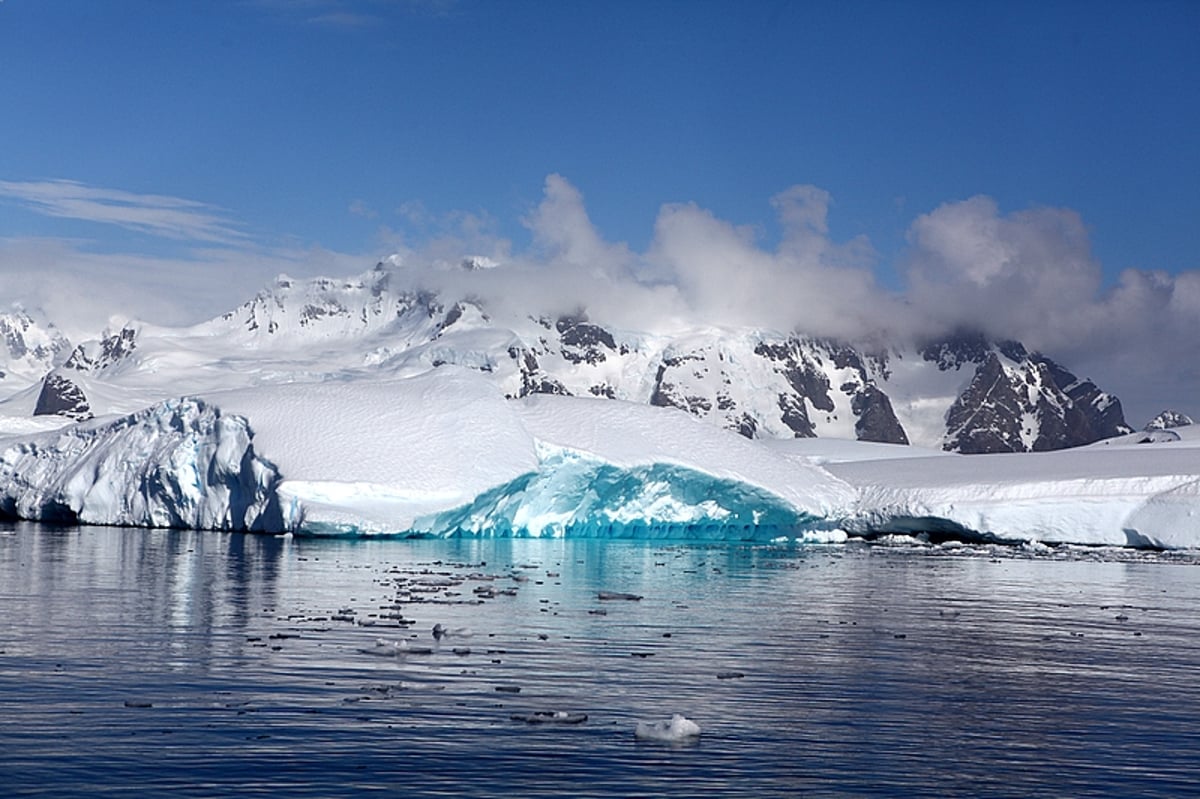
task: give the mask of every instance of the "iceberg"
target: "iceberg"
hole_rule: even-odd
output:
[[[224,530],[277,530],[282,526],[275,490],[278,476],[273,464],[257,456],[250,443],[251,435],[244,418],[224,414],[219,408],[197,398],[159,403],[138,413],[103,421],[86,422],[10,443],[0,454],[0,511],[14,517],[47,521],[154,527],[178,527]]]
[[[565,536],[738,540],[763,540],[827,528],[854,497],[853,489],[820,468],[790,462],[753,442],[701,422],[681,411],[613,400],[538,395],[514,403],[536,447],[538,470],[477,497],[472,503],[417,520],[414,530],[438,536],[459,532],[484,535]]]
[[[636,723],[634,732],[636,740],[672,743],[679,743],[693,740],[699,737],[702,731],[699,725],[682,715],[674,714],[669,720],[653,722],[640,721]]]

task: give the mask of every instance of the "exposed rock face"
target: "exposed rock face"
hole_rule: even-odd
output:
[[[75,348],[64,364],[64,368],[82,371],[99,371],[122,361],[130,356],[137,347],[138,329],[132,325],[127,325],[119,331],[99,339],[82,343]]]
[[[54,371],[48,374],[43,381],[42,388],[36,403],[33,415],[58,415],[77,420],[86,420],[92,418],[91,408],[86,396],[81,388],[60,372]]]
[[[852,397],[852,409],[857,417],[856,428],[858,440],[886,443],[909,444],[906,433],[894,414],[889,398],[873,384],[865,387]]]
[[[1172,410],[1164,410],[1145,426],[1144,430],[1148,431],[1159,430],[1167,430],[1194,424],[1194,420],[1185,414]]]
[[[947,434],[943,449],[968,453],[1044,451],[1082,445],[1129,432],[1118,399],[1103,392],[1090,381],[1081,379],[1040,353],[1028,353],[1020,343],[1010,341],[989,345],[978,336],[966,335],[924,347],[923,356],[943,370],[977,364],[972,380],[946,413]]]

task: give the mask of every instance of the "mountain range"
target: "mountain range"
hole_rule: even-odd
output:
[[[969,329],[922,342],[849,342],[763,329],[697,325],[668,331],[621,329],[579,308],[558,312],[502,313],[482,298],[421,290],[400,267],[385,262],[353,278],[296,280],[283,276],[231,312],[192,327],[170,328],[134,322],[73,346],[49,323],[18,309],[0,316],[0,412],[10,417],[65,417],[71,419],[137,411],[163,399],[219,389],[306,380],[351,380],[409,376],[450,364],[488,375],[509,398],[543,394],[589,396],[676,408],[750,438],[832,437],[923,446],[963,453],[1042,451],[1074,447],[1129,432],[1118,399],[1049,358],[1014,341],[991,341]]]

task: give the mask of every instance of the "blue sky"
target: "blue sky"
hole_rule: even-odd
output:
[[[6,119],[0,146],[0,270],[0,290],[53,302],[27,282],[31,262],[39,275],[90,273],[142,285],[144,297],[170,296],[174,284],[190,285],[189,300],[176,297],[130,311],[183,319],[231,307],[275,272],[361,271],[384,253],[449,237],[473,247],[525,253],[547,239],[529,221],[548,196],[547,177],[559,174],[577,194],[597,235],[638,255],[658,251],[663,205],[688,203],[730,226],[747,226],[754,247],[773,254],[788,232],[771,199],[795,185],[827,191],[817,232],[831,245],[857,244],[855,267],[870,271],[880,291],[905,294],[989,281],[994,291],[978,307],[1017,301],[1052,264],[1030,262],[1016,282],[971,272],[955,242],[983,227],[991,238],[965,247],[1082,260],[1077,306],[1116,313],[1114,293],[1136,276],[1169,284],[1200,269],[1200,4],[1193,2],[521,2],[517,0],[0,0],[0,103]],[[1086,363],[1096,338],[1022,329],[1019,314],[1007,334],[1032,338]],[[92,295],[98,307],[126,296],[114,290]]]

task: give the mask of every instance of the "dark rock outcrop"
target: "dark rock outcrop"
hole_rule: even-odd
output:
[[[37,400],[33,415],[59,415],[79,421],[93,418],[90,405],[82,388],[58,371],[52,371],[44,378],[41,391]]]

